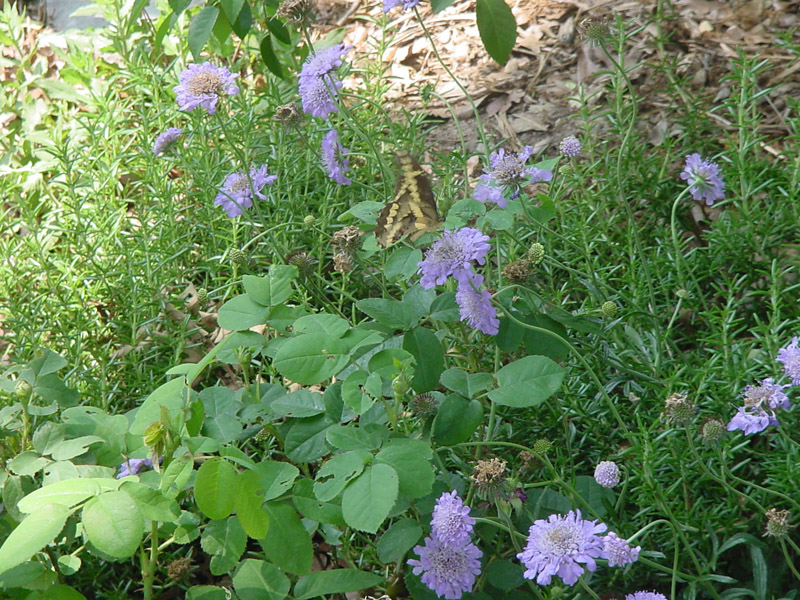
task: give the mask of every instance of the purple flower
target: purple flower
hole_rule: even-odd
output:
[[[455,232],[445,230],[441,238],[434,243],[428,251],[423,261],[418,263],[419,271],[423,274],[419,284],[425,289],[430,289],[445,282],[450,275],[454,276],[457,281],[463,279],[471,273],[472,261],[476,261],[481,265],[485,264],[485,258],[490,248],[488,243],[489,237],[476,229],[468,228],[463,228]]]
[[[609,567],[623,566],[637,561],[641,547],[639,546],[632,548],[625,539],[620,538],[613,532],[609,532],[603,539],[603,557],[607,559]]]
[[[153,464],[152,460],[144,458],[130,458],[125,460],[125,462],[121,463],[116,478],[118,479],[139,473],[146,468],[152,468]]]
[[[404,11],[410,10],[417,6],[420,0],[384,0],[383,5],[383,12],[386,13],[392,9],[398,6],[402,5]]]
[[[777,357],[777,361],[783,363],[785,374],[791,378],[791,383],[794,387],[800,385],[800,348],[798,348],[798,337],[793,337],[791,343],[785,347],[779,350]]]
[[[160,155],[170,150],[176,143],[182,133],[182,129],[173,127],[168,129],[159,135],[156,139],[152,150],[155,155]]]
[[[488,335],[496,335],[499,330],[499,320],[495,309],[491,302],[491,294],[486,290],[481,290],[480,287],[485,279],[480,275],[469,271],[468,276],[458,280],[458,286],[455,298],[460,310],[460,318],[471,326]]]
[[[689,184],[689,189],[694,200],[699,201],[704,200],[706,205],[711,206],[715,201],[724,199],[724,192],[725,184],[719,175],[720,171],[717,164],[708,160],[703,160],[698,152],[686,156],[685,168],[679,176]]]
[[[265,186],[273,184],[278,177],[267,173],[266,165],[251,169],[249,175],[243,171],[238,171],[229,175],[226,179],[222,188],[215,199],[214,204],[222,206],[230,218],[242,215],[245,209],[253,206],[253,196],[263,200],[266,196],[260,192]]]
[[[419,560],[410,559],[406,562],[413,567],[413,574],[418,575],[422,574],[421,581],[439,596],[443,596],[449,600],[461,599],[463,592],[471,592],[481,567],[478,559],[482,556],[482,552],[472,543],[468,541],[461,545],[453,547],[446,546],[433,535],[424,539],[424,546],[416,546],[413,551],[419,556]]]
[[[533,149],[526,145],[520,153],[512,154],[506,154],[502,148],[490,155],[490,168],[480,177],[481,183],[475,187],[473,198],[482,202],[493,202],[501,208],[506,207],[507,203],[504,193],[510,192],[510,198],[516,198],[522,186],[540,181],[550,181],[553,175],[551,171],[534,167],[526,167],[525,163],[533,153]]]
[[[443,493],[437,501],[433,513],[431,522],[432,528],[432,534],[442,545],[450,547],[458,547],[463,546],[470,541],[470,537],[476,520],[469,516],[470,507],[463,505],[463,502],[455,490],[449,493]]]
[[[347,185],[351,185],[352,181],[343,174],[349,170],[349,162],[345,155],[350,151],[338,142],[338,132],[334,129],[329,132],[323,139],[321,144],[322,150],[322,159],[330,177],[339,184]]]
[[[608,488],[613,488],[620,482],[620,472],[618,466],[612,461],[602,461],[595,467],[594,477],[597,483],[603,487]]]
[[[343,85],[334,72],[335,68],[342,64],[342,57],[352,46],[337,44],[309,56],[305,63],[303,64],[299,78],[298,87],[304,111],[309,115],[325,118],[331,113],[338,110],[336,103],[338,91]]]
[[[778,425],[779,423],[774,411],[779,408],[786,409],[791,408],[788,397],[783,390],[786,386],[774,383],[771,378],[766,378],[757,386],[747,385],[744,392],[744,406],[740,407],[727,426],[728,431],[741,430],[747,435],[760,432],[770,426]]]
[[[559,147],[561,154],[569,158],[573,158],[578,156],[582,149],[581,143],[576,136],[567,136],[560,142]]]
[[[656,592],[640,591],[631,594],[626,595],[625,600],[667,600],[666,596]]]
[[[210,63],[206,62],[202,64],[190,64],[179,76],[179,85],[174,87],[173,91],[177,94],[177,102],[181,110],[190,111],[198,107],[205,108],[209,114],[215,114],[217,101],[223,92],[231,96],[238,94],[239,90],[234,81],[238,75],[231,74],[227,68],[214,66]]]
[[[537,520],[530,528],[526,549],[517,555],[525,568],[524,577],[528,579],[536,578],[537,584],[548,585],[554,575],[558,575],[567,585],[574,585],[585,570],[582,564],[590,571],[594,571],[597,565],[595,559],[603,556],[603,539],[597,535],[606,531],[606,525],[581,519],[580,510],[571,511],[564,517],[553,514],[546,520]]]

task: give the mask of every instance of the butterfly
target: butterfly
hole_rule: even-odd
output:
[[[416,159],[406,152],[400,152],[395,156],[399,170],[393,198],[386,204],[379,214],[374,232],[379,245],[385,248],[407,235],[413,242],[426,232],[435,231],[442,221],[437,209],[429,178]]]

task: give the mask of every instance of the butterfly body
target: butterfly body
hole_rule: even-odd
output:
[[[393,198],[385,205],[378,217],[375,233],[379,245],[385,248],[407,235],[412,242],[426,232],[434,231],[438,228],[442,220],[438,213],[429,178],[416,159],[406,152],[397,153],[397,160],[399,171]]]

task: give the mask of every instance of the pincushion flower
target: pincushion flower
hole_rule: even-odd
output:
[[[760,432],[770,426],[774,426],[780,424],[775,413],[775,409],[789,409],[790,405],[788,397],[783,390],[786,386],[774,383],[771,378],[766,378],[757,386],[747,385],[744,392],[744,406],[740,407],[727,426],[728,431],[740,430],[749,435]]]
[[[152,150],[155,155],[160,155],[168,151],[173,147],[174,147],[182,133],[182,129],[172,127],[160,134],[156,139]]]
[[[576,136],[567,136],[559,143],[559,150],[562,155],[570,158],[574,158],[578,156],[582,149],[582,145]]]
[[[143,458],[129,458],[120,464],[119,470],[115,478],[120,479],[132,475],[138,474],[146,468],[153,468],[153,463],[151,459]]]
[[[383,12],[386,13],[398,6],[402,6],[404,11],[407,11],[412,9],[418,5],[420,0],[383,0]]]
[[[655,592],[639,591],[632,594],[626,595],[625,600],[667,600],[666,596],[662,594]]]
[[[230,96],[238,94],[240,89],[235,85],[235,79],[238,75],[231,74],[227,68],[214,66],[210,63],[206,62],[202,64],[189,64],[185,70],[179,75],[179,85],[174,87],[173,91],[177,94],[177,102],[181,110],[190,111],[198,107],[206,109],[210,115],[215,113],[218,99],[224,93]]]
[[[250,208],[253,204],[253,197],[265,200],[266,196],[260,192],[265,186],[272,185],[276,180],[278,176],[268,175],[266,166],[255,167],[250,170],[249,175],[242,170],[228,175],[213,204],[221,206],[230,218],[242,215],[245,209]]]
[[[299,76],[298,87],[302,102],[303,110],[313,116],[325,118],[330,114],[338,110],[336,103],[338,96],[338,91],[343,85],[336,75],[335,69],[342,64],[342,57],[352,46],[337,44],[309,56],[303,65]]]
[[[625,539],[619,538],[615,532],[609,532],[603,539],[603,552],[602,556],[607,559],[609,567],[623,566],[637,561],[641,546],[631,547]]]
[[[343,174],[349,170],[349,162],[346,156],[349,150],[341,145],[338,140],[338,132],[334,129],[327,133],[321,142],[322,152],[322,159],[330,178],[342,185],[351,185],[352,181]]]
[[[526,548],[516,556],[525,566],[524,577],[528,579],[535,579],[539,585],[550,585],[553,576],[558,575],[566,585],[574,585],[585,570],[594,571],[597,566],[595,559],[603,556],[603,539],[598,535],[606,530],[606,525],[595,521],[583,520],[579,509],[570,512],[565,516],[551,514],[547,520],[536,520],[530,528]]]
[[[594,478],[599,485],[606,488],[613,488],[620,482],[620,472],[618,466],[612,461],[602,461],[595,467]]]
[[[432,532],[439,542],[447,546],[461,546],[470,541],[470,537],[476,520],[469,516],[470,507],[465,506],[455,490],[449,493],[444,493],[437,499],[431,520]]]
[[[706,205],[711,206],[716,201],[724,199],[725,184],[720,175],[719,165],[701,157],[697,152],[687,156],[685,166],[680,177],[688,183],[690,192],[695,201],[704,201]]]
[[[476,187],[473,195],[474,199],[484,202],[492,202],[501,208],[507,207],[506,192],[512,199],[517,197],[522,186],[542,181],[550,181],[553,176],[551,171],[534,167],[526,167],[525,163],[533,153],[532,147],[526,145],[520,153],[507,153],[502,148],[490,155],[490,167],[480,178],[481,182]]]
[[[777,361],[783,363],[785,374],[791,378],[791,385],[796,386],[800,385],[800,349],[798,346],[798,337],[793,337],[791,343],[785,347],[779,350],[777,357]]]
[[[490,248],[488,243],[489,237],[478,230],[466,227],[454,232],[446,229],[441,238],[434,243],[428,251],[423,261],[418,263],[419,271],[423,274],[419,284],[426,290],[445,283],[448,277],[452,275],[458,281],[467,278],[472,271],[472,263],[485,264],[485,258]]]
[[[421,582],[439,596],[451,600],[460,599],[465,592],[471,592],[477,577],[480,573],[480,563],[478,559],[482,556],[482,551],[469,541],[453,546],[444,545],[434,534],[424,539],[424,546],[416,546],[413,551],[419,556],[419,560],[410,558],[407,563],[412,566],[414,575],[421,575]]]
[[[495,309],[491,302],[491,294],[486,290],[480,289],[484,279],[481,275],[469,271],[469,275],[458,280],[458,286],[455,299],[459,307],[461,321],[465,321],[474,328],[488,335],[496,335],[499,331],[499,320]]]

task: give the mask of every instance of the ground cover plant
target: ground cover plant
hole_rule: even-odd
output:
[[[598,87],[574,87],[574,134],[537,153],[533,140],[493,139],[473,102],[476,148],[462,130],[453,148],[426,143],[437,124],[418,113],[388,109],[385,51],[393,45],[391,16],[403,12],[426,24],[417,2],[386,0],[374,37],[360,51],[346,42],[346,27],[323,34],[313,23],[313,3],[160,2],[158,16],[144,17],[144,2],[100,2],[112,26],[85,44],[40,53],[32,24],[8,5],[2,11],[5,76],[1,312],[6,355],[3,369],[0,588],[8,598],[308,599],[322,597],[581,599],[799,598],[797,387],[800,381],[797,261],[800,161],[798,103],[787,96],[780,109],[788,134],[774,141],[763,124],[774,90],[761,85],[774,64],[743,51],[726,66],[727,95],[716,99],[688,92],[691,76],[665,54],[680,13],[663,1],[639,21],[584,19],[578,44],[605,57]],[[678,126],[654,138],[642,122],[645,98],[632,78],[631,48],[651,46]],[[482,41],[496,60],[507,58],[501,26],[492,30],[492,2],[477,2]],[[800,49],[792,31],[781,42],[794,62]],[[441,69],[464,91],[457,73],[443,60]]]

